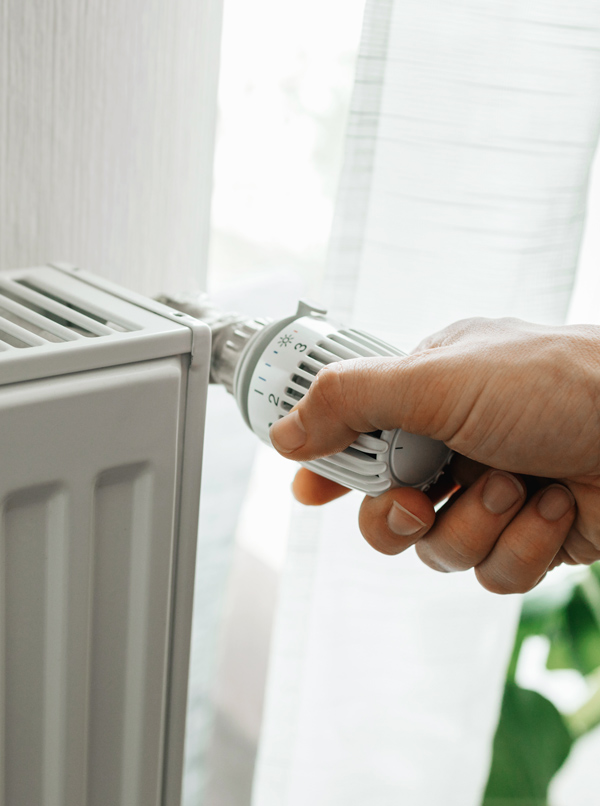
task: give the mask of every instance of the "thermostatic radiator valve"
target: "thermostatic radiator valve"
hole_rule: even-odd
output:
[[[283,416],[307,393],[320,370],[328,364],[342,360],[373,356],[404,356],[400,350],[362,331],[342,328],[327,319],[327,311],[302,300],[295,314],[282,320],[254,319],[219,312],[206,297],[163,297],[160,301],[200,318],[210,325],[213,335],[211,382],[223,384],[235,397],[244,420],[263,442],[270,445],[269,430],[272,424]],[[346,486],[375,496],[393,487],[410,486],[425,490],[439,478],[453,453],[444,443],[397,429],[362,434],[343,452],[302,464],[318,474]]]

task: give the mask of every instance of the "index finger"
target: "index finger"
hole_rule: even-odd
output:
[[[341,485],[336,482],[315,473],[306,468],[300,468],[296,474],[292,484],[292,489],[294,496],[300,503],[310,506],[319,506],[334,500],[350,492],[349,488]]]

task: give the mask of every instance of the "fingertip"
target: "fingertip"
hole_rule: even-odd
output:
[[[299,413],[297,410],[291,410],[288,414],[275,422],[271,427],[269,432],[269,436],[273,445],[278,452],[286,456],[301,448],[306,443],[307,437],[307,433]]]
[[[364,500],[359,513],[359,526],[363,535],[369,544],[379,552],[390,555],[394,555],[402,552],[426,535],[435,521],[435,512],[432,503],[424,493],[414,488],[397,488],[374,498],[367,496]]]
[[[537,502],[537,510],[540,516],[546,521],[550,523],[554,523],[561,520],[569,515],[574,519],[576,502],[574,497],[570,490],[564,486],[559,484],[553,484],[543,490]]]
[[[349,488],[342,486],[331,480],[321,476],[305,468],[301,468],[297,473],[292,483],[292,491],[295,498],[301,503],[308,506],[319,506],[327,503],[345,495],[350,492]]]
[[[424,530],[427,526],[425,522],[412,513],[398,502],[393,501],[386,518],[387,525],[391,532],[396,535],[402,537],[410,537]]]
[[[538,585],[549,571],[567,560],[568,555],[564,545],[574,532],[571,528],[576,512],[575,499],[567,488],[559,484],[553,484],[538,490],[535,494],[503,530],[488,555],[474,569],[478,580],[488,591],[501,594],[526,593]]]

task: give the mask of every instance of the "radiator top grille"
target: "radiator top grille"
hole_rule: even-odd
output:
[[[83,303],[74,296],[40,277],[11,278],[0,275],[0,351],[34,347],[50,343],[59,343],[140,330],[141,326],[135,322],[122,320],[92,305]]]
[[[89,272],[75,267],[59,264],[21,269],[0,271],[0,387],[13,383],[98,368],[138,362],[160,357],[200,353],[207,349],[203,334],[209,330],[192,317]]]

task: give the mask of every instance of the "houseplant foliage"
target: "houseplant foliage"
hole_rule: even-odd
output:
[[[499,721],[494,741],[491,767],[482,806],[548,806],[548,791],[550,783],[567,758],[574,743],[600,723],[600,564],[591,567],[583,576],[563,580],[559,585],[543,587],[525,598],[519,626],[508,671]],[[552,702],[539,693],[520,687],[516,680],[517,665],[525,640],[532,636],[544,636],[550,641],[546,665],[549,670],[572,669],[580,673],[589,684],[590,698],[574,713],[561,713]]]

